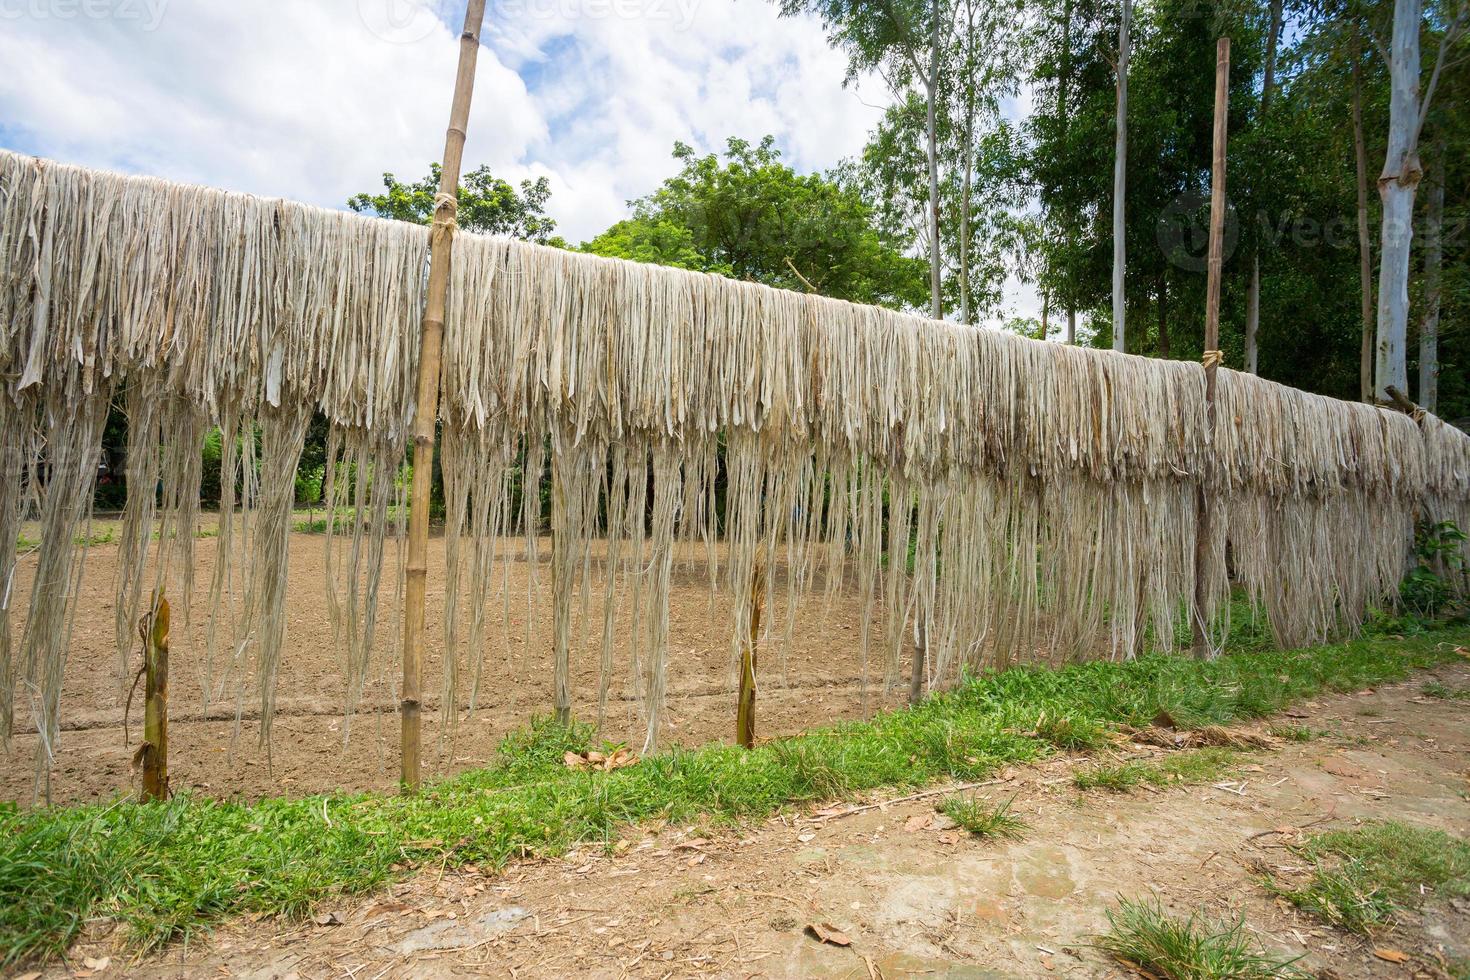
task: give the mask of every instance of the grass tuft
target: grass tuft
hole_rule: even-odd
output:
[[[1455,897],[1470,896],[1470,843],[1441,831],[1388,821],[1313,835],[1292,849],[1313,865],[1306,882],[1293,886],[1273,877],[1265,882],[1267,888],[1306,911],[1313,913],[1328,923],[1367,936],[1392,924],[1399,909],[1418,905],[1428,891]]]
[[[249,803],[182,796],[163,804],[116,803],[26,811],[0,805],[0,967],[64,952],[86,920],[121,919],[144,950],[186,938],[231,915],[301,916],[320,901],[377,888],[424,865],[497,867],[520,857],[559,854],[584,843],[608,845],[622,825],[646,819],[732,821],[764,817],[787,807],[880,788],[900,791],[946,780],[978,780],[1008,764],[1025,763],[1067,747],[1085,746],[1114,726],[1144,727],[1164,714],[1185,728],[1217,725],[1269,714],[1300,698],[1403,679],[1413,670],[1451,661],[1450,647],[1470,642],[1470,628],[1408,638],[1375,637],[1305,651],[1245,653],[1210,661],[1155,654],[1124,663],[1091,662],[1054,670],[1030,667],[980,675],[911,709],[779,740],[750,751],[719,744],[664,752],[609,774],[567,769],[563,753],[589,748],[593,733],[585,726],[563,728],[542,720],[504,739],[494,764],[433,785],[418,797],[341,793]],[[1138,781],[1214,779],[1232,757],[1218,748],[1176,754]]]
[[[1470,700],[1470,688],[1452,688],[1438,681],[1424,684],[1421,690],[1423,694],[1430,697],[1447,700]]]
[[[1216,781],[1230,771],[1239,759],[1238,753],[1220,748],[1206,748],[1171,754],[1158,761],[1145,761],[1114,764],[1093,764],[1074,774],[1073,783],[1082,790],[1101,788],[1123,793],[1144,784],[1159,787],[1197,784]]]
[[[1268,727],[1268,734],[1275,738],[1288,742],[1309,742],[1331,733],[1327,731],[1315,729],[1305,725],[1285,724],[1274,724]]]
[[[1210,922],[1195,914],[1185,919],[1168,914],[1157,899],[1137,901],[1122,898],[1117,909],[1108,910],[1109,931],[1096,939],[1095,945],[1124,963],[1166,980],[1267,980],[1308,976],[1291,965],[1297,961],[1272,956],[1259,949],[1246,934],[1244,917],[1231,922]]]
[[[999,839],[1020,839],[1028,827],[1026,823],[1010,811],[1015,797],[997,805],[990,805],[978,798],[955,795],[945,798],[938,808],[960,827],[975,836]]]

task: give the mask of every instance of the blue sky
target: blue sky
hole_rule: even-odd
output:
[[[385,170],[416,179],[442,151],[462,4],[434,0],[2,0],[0,21],[0,146],[51,158],[341,207],[353,192],[376,189]],[[547,175],[553,186],[550,210],[569,241],[586,240],[626,214],[626,201],[649,192],[675,168],[670,155],[675,139],[712,151],[733,135],[755,140],[771,132],[791,164],[801,170],[824,169],[860,150],[887,96],[876,80],[844,87],[845,58],[828,47],[819,24],[805,18],[780,18],[769,0],[489,0],[465,158],[467,169],[483,164],[507,179]]]

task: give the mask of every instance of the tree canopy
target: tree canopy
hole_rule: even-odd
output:
[[[682,168],[651,194],[632,202],[633,218],[619,223],[583,246],[584,251],[707,271],[787,289],[807,290],[850,301],[908,307],[924,301],[924,262],[904,253],[911,241],[900,229],[881,226],[859,187],[856,173],[850,166],[827,174],[799,174],[781,161],[772,136],[755,143],[729,138],[724,155],[701,155],[684,143],[676,143],[673,155]]]
[[[458,189],[458,225],[467,230],[484,234],[508,236],[544,244],[559,245],[564,242],[554,235],[556,223],[545,211],[551,191],[547,177],[521,181],[519,192],[503,179],[495,177],[487,166],[483,165],[461,177]],[[349,199],[348,206],[354,211],[391,219],[426,224],[431,222],[441,174],[440,164],[432,163],[428,177],[414,183],[401,183],[393,173],[383,173],[384,192],[380,194],[359,193]]]

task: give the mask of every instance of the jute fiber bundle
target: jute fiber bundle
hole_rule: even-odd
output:
[[[1423,503],[1427,462],[1443,450],[1429,445],[1412,418],[1399,412],[1313,395],[1223,368],[1219,376],[1214,488],[1228,518],[1218,532],[1228,538],[1233,575],[1266,610],[1277,641],[1286,647],[1317,643],[1361,623],[1369,608],[1393,596],[1405,570],[1416,515]]]
[[[1426,519],[1435,522],[1451,521],[1462,531],[1470,532],[1470,440],[1464,432],[1427,412],[1421,422],[1426,451]],[[1461,543],[1459,555],[1470,569],[1470,539]],[[1458,585],[1462,595],[1470,595],[1470,576],[1460,578]]]
[[[1052,344],[711,276],[460,233],[456,238],[440,381],[446,548],[444,731],[485,696],[486,659],[509,615],[491,601],[498,563],[524,557],[534,592],[550,592],[552,636],[526,636],[526,649],[545,651],[560,709],[571,703],[569,664],[589,657],[600,665],[599,723],[613,679],[615,631],[625,616],[632,655],[628,683],[656,745],[669,665],[669,598],[677,556],[703,552],[710,589],[732,594],[730,677],[753,614],[749,585],[764,567],[765,605],[788,631],[801,597],[857,596],[865,671],[896,683],[904,648],[921,632],[932,684],[984,666],[1133,655],[1146,647],[1169,648],[1192,610],[1196,491],[1202,484],[1228,515],[1211,550],[1208,616],[1223,614],[1232,567],[1288,644],[1349,628],[1397,585],[1415,513],[1430,491],[1447,511],[1466,504],[1466,437],[1432,420],[1422,434],[1409,418],[1221,372],[1219,424],[1206,433],[1201,367]],[[258,698],[262,740],[268,738],[283,637],[282,613],[295,468],[315,412],[328,423],[328,611],[342,649],[349,715],[383,654],[372,647],[381,594],[396,584],[385,542],[399,530],[427,252],[426,228],[0,154],[0,430],[5,436],[0,532],[12,545],[22,513],[40,513],[44,525],[27,628],[18,648],[0,628],[7,683],[54,741],[64,635],[79,559],[72,543],[89,510],[101,420],[110,400],[127,407],[130,486],[162,486],[161,495],[133,494],[124,517],[117,625],[121,650],[147,588],[190,589],[201,441],[215,427],[222,432],[221,522],[204,656],[210,691]],[[8,583],[17,560],[12,547],[0,543],[0,570]]]

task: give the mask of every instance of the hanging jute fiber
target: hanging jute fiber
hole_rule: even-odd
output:
[[[1205,574],[1208,620],[1219,630],[1234,580],[1264,609],[1281,644],[1307,643],[1354,629],[1371,607],[1392,601],[1421,512],[1470,519],[1470,438],[1439,421],[1316,396],[1222,369],[1215,428],[1207,432],[1201,366],[1054,344],[712,276],[462,233],[455,237],[439,399],[446,545],[444,728],[488,696],[486,659],[505,615],[490,599],[500,562],[527,559],[533,589],[551,590],[552,636],[527,638],[554,676],[558,709],[570,704],[569,662],[597,658],[605,708],[615,622],[631,630],[630,688],[646,722],[645,750],[657,746],[669,661],[669,596],[677,556],[705,549],[710,589],[730,591],[730,681],[750,632],[754,571],[766,567],[764,608],[794,610],[799,597],[855,594],[862,610],[865,674],[894,685],[915,629],[924,630],[930,684],[996,665],[1125,656],[1174,646],[1194,611],[1196,493],[1201,484],[1222,503]],[[429,233],[423,227],[0,153],[0,578],[6,587],[0,635],[4,720],[27,712],[44,737],[42,770],[56,747],[61,670],[104,419],[112,402],[128,412],[128,485],[162,490],[130,495],[122,524],[116,622],[122,651],[143,598],[163,584],[188,609],[202,441],[217,429],[221,440],[220,557],[209,585],[205,688],[254,701],[267,740],[284,641],[283,605],[296,466],[313,416],[327,422],[328,613],[341,649],[349,716],[387,651],[372,648],[381,599],[401,581],[385,543],[400,532]],[[43,525],[25,633],[15,641],[6,623],[19,520],[29,513]]]

